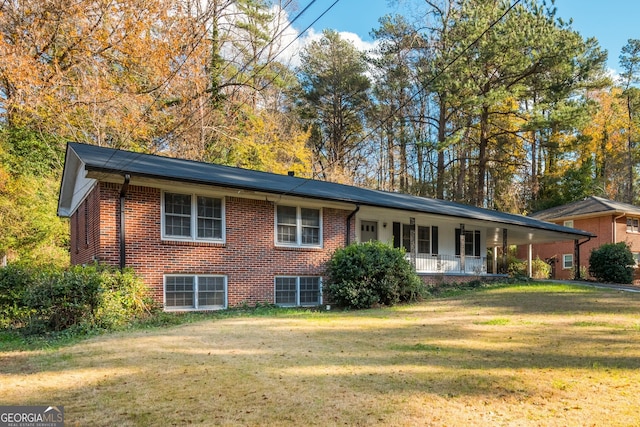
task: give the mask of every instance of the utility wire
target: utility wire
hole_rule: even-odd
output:
[[[487,28],[452,59],[435,75],[422,85],[423,86],[398,107],[394,110],[375,127],[353,145],[355,146],[345,152],[348,154],[354,150],[361,142],[363,142],[369,138],[379,129],[390,120],[428,87],[432,83],[456,62],[470,49],[491,30],[513,9],[521,2],[521,0],[517,0],[509,6],[502,15],[491,23]],[[307,178],[306,180],[295,186],[283,194],[283,196],[297,189],[311,179]],[[330,162],[319,172],[323,172],[329,167],[333,166],[335,162]]]
[[[243,84],[245,84],[258,75],[256,74],[265,68],[277,57],[287,49],[331,9],[341,0],[335,0],[325,11],[301,32],[290,42],[256,72],[246,80]],[[262,52],[290,27],[296,21],[318,0],[312,0],[302,11],[298,13],[286,27],[280,31],[265,45],[261,51],[252,58],[250,62],[258,59]],[[196,48],[202,41],[208,32],[203,30],[203,34],[198,38],[196,43],[178,67],[157,87],[160,88],[166,85],[180,70],[187,62],[188,58],[192,55]],[[144,153],[140,153],[118,166],[120,172],[125,172],[125,167],[133,162]],[[154,97],[153,102],[148,106],[145,112],[138,121],[137,124],[141,123],[142,119],[150,110],[160,97],[161,91]],[[173,128],[175,130],[182,124],[187,122],[195,113],[194,111]],[[91,183],[89,182],[73,193],[76,195],[82,191]],[[244,67],[233,76],[233,78],[237,77],[249,64],[248,62]],[[104,161],[104,166],[115,156],[115,151],[109,158]],[[262,87],[262,90],[274,81],[275,76],[271,81]],[[231,112],[234,113],[239,110],[239,105]],[[211,110],[207,110],[206,116],[211,115]],[[183,134],[182,133],[176,136],[177,137]]]

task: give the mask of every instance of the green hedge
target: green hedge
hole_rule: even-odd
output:
[[[115,329],[123,327],[134,320],[147,315],[153,310],[154,306],[142,281],[130,270],[120,271],[114,268],[96,265],[83,267],[79,266],[62,269],[53,267],[36,269],[28,266],[13,265],[0,269],[0,327],[16,329],[29,334],[38,334],[66,330],[71,328],[90,329]]]
[[[330,300],[341,306],[352,308],[368,308],[374,305],[393,305],[400,302],[417,300],[426,294],[426,289],[410,262],[406,260],[404,250],[395,248],[380,242],[369,242],[365,243],[356,243],[335,251],[327,265],[325,288]]]

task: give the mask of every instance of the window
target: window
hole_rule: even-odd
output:
[[[573,254],[563,254],[563,269],[572,269],[573,267]]]
[[[438,254],[438,226],[417,226],[416,241],[416,248],[418,253],[423,254]],[[395,248],[404,247],[408,254],[410,253],[411,239],[411,232],[412,226],[409,224],[404,224],[397,222],[393,222],[393,240]]]
[[[164,192],[163,197],[163,238],[182,240],[223,240],[223,201],[219,198]]]
[[[640,252],[633,252],[632,254],[635,262],[635,266],[640,266]]]
[[[574,221],[572,220],[565,220],[563,224],[564,227],[573,228],[574,226]]]
[[[165,309],[170,310],[192,310],[217,309],[226,308],[227,303],[226,290],[226,276],[204,275],[166,275],[164,280],[165,284],[164,288],[165,292]]]
[[[275,304],[285,306],[308,306],[321,304],[321,282],[320,277],[275,277]]]
[[[278,205],[276,211],[276,242],[281,245],[302,246],[321,246],[321,214],[319,209],[303,208],[291,206],[286,206]]]
[[[627,232],[631,232],[636,233],[640,232],[639,227],[639,219],[637,218],[633,218],[629,217],[631,218],[627,218]]]
[[[481,245],[480,230],[470,231],[465,230],[464,237],[465,235],[465,256],[474,256],[479,257],[481,254]],[[455,247],[456,255],[461,255],[461,244],[460,240],[461,234],[461,229],[456,227],[455,232]]]
[[[411,234],[412,226],[408,224],[402,224],[402,245],[408,254],[409,253],[411,252]]]
[[[430,227],[418,226],[418,253],[422,253],[426,254],[430,253],[430,247],[431,249],[430,240]]]

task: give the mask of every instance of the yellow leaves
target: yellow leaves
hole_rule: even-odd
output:
[[[296,127],[294,123],[287,123],[287,117],[282,113],[263,110],[248,117],[243,134],[233,148],[235,163],[238,166],[280,174],[285,174],[290,171],[294,172],[296,176],[311,177],[311,152],[306,146],[309,135]]]
[[[591,94],[590,98],[597,102],[598,108],[592,119],[582,131],[582,134],[587,137],[588,141],[586,148],[587,152],[604,154],[603,151],[615,151],[624,150],[626,146],[626,138],[625,134],[627,111],[625,105],[620,97],[621,91],[618,87],[613,89],[599,91]]]

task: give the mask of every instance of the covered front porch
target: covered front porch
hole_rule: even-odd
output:
[[[500,223],[486,219],[472,218],[442,214],[427,214],[416,212],[368,207],[363,207],[357,211],[355,233],[356,241],[362,242],[377,240],[389,243],[396,247],[405,249],[407,258],[415,267],[417,273],[422,275],[467,276],[479,277],[504,276],[508,273],[508,255],[510,246],[530,245],[534,242],[544,242],[573,239],[578,247],[577,233],[573,234],[569,228],[549,224],[549,229],[527,226],[528,218],[523,217],[522,224],[513,223],[513,215],[508,215],[511,222]],[[508,214],[494,213],[499,218]],[[529,269],[531,265],[531,256],[529,251]]]

